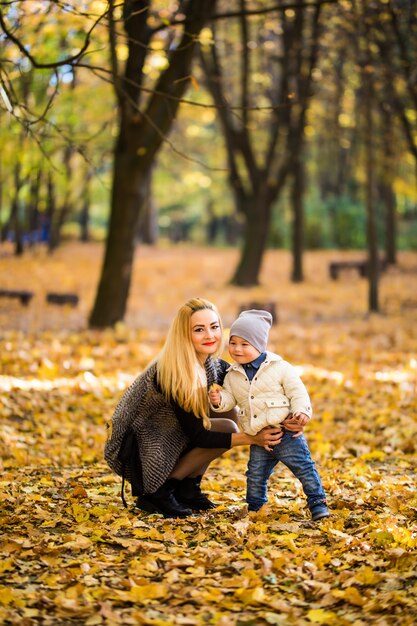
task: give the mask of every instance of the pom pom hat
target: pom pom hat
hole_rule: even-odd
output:
[[[230,338],[233,336],[238,336],[247,341],[261,353],[266,351],[269,332],[273,319],[271,314],[268,311],[251,309],[241,312],[239,316],[232,325],[230,329]]]

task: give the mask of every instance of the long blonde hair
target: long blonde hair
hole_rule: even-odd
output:
[[[166,340],[161,352],[157,358],[157,370],[158,382],[166,398],[174,400],[179,406],[203,420],[203,424],[206,429],[210,429],[209,408],[207,392],[207,379],[204,365],[200,362],[191,338],[191,317],[195,312],[206,309],[213,311],[218,317],[220,327],[223,332],[222,322],[216,307],[210,302],[201,298],[194,298],[184,304],[177,313],[168,332]],[[222,345],[220,345],[218,351],[212,355],[215,359],[222,353]]]

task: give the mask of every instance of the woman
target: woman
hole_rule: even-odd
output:
[[[281,429],[265,429],[253,437],[239,432],[234,420],[224,417],[210,418],[208,398],[208,390],[213,383],[222,384],[228,364],[217,357],[222,352],[222,324],[216,307],[207,300],[195,298],[183,305],[176,314],[160,354],[124,393],[116,408],[112,421],[112,432],[105,446],[105,459],[113,470],[131,483],[133,496],[138,496],[136,507],[144,511],[161,513],[166,517],[186,517],[194,511],[211,509],[215,506],[200,489],[201,479],[210,463],[231,447],[252,444],[272,447],[282,439]]]

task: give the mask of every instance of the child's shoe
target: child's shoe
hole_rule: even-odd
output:
[[[330,512],[327,506],[326,500],[323,500],[316,503],[310,507],[311,516],[313,521],[317,521],[323,518],[328,517],[330,516]]]

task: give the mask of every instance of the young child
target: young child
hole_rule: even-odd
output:
[[[267,482],[275,466],[281,460],[301,482],[312,518],[314,522],[330,515],[321,481],[302,431],[312,415],[311,402],[305,387],[293,366],[274,353],[267,351],[267,342],[273,316],[268,312],[261,310],[248,310],[242,312],[230,328],[229,353],[235,362],[228,370],[221,390],[215,386],[208,392],[213,411],[223,412],[239,406],[239,425],[246,434],[254,435],[264,427],[281,425],[285,429],[283,439],[273,448],[265,448],[255,445],[251,445],[247,473],[247,499],[249,511],[258,511],[267,501]]]

